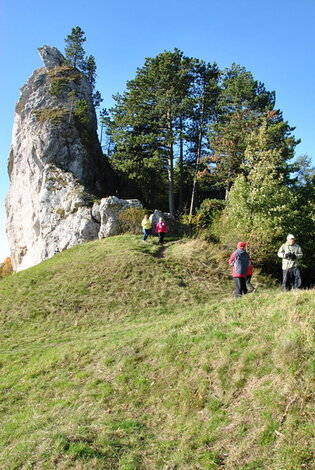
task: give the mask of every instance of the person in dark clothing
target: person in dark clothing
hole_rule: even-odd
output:
[[[233,266],[232,275],[234,279],[235,285],[235,296],[239,297],[246,294],[248,292],[246,283],[249,263],[250,261],[249,256],[246,250],[247,242],[239,242],[237,245],[237,250],[232,253],[229,260],[229,265]]]

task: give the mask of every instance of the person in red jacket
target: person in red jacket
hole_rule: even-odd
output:
[[[163,218],[160,218],[158,223],[156,225],[155,230],[158,235],[159,239],[159,244],[163,244],[164,242],[164,237],[168,230],[168,228]]]
[[[234,279],[235,285],[235,296],[239,297],[248,293],[246,282],[247,281],[248,269],[250,262],[249,256],[246,250],[247,242],[239,242],[237,245],[237,250],[232,253],[229,260],[229,264],[233,267],[232,271],[232,275]]]

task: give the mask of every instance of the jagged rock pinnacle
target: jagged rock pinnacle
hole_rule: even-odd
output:
[[[39,48],[38,47],[39,54],[47,70],[49,70],[62,65],[65,61],[64,57],[57,48],[45,45]]]

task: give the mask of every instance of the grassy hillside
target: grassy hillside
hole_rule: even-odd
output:
[[[64,252],[33,268],[16,274],[0,282],[1,326],[0,361],[0,468],[5,470],[22,469],[89,469],[152,470],[188,469],[307,470],[315,469],[314,390],[314,308],[315,290],[281,293],[279,289],[266,286],[261,279],[253,278],[260,287],[257,294],[234,300],[225,254],[205,242],[193,241],[171,242],[163,253],[155,243],[143,244],[137,237],[121,236],[86,244]]]

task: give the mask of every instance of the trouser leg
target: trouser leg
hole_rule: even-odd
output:
[[[238,297],[239,297],[244,294],[247,294],[246,279],[247,278],[242,278],[236,277],[234,278],[235,286],[235,296]]]
[[[302,282],[301,276],[300,269],[301,268],[297,267],[292,270],[293,280],[292,278],[293,287],[294,289],[298,289],[301,288]]]
[[[252,275],[248,275],[246,281],[246,286],[251,289],[251,292],[253,292],[257,289],[251,284],[251,281]]]
[[[235,288],[235,295],[236,297],[240,297],[241,295],[241,287],[239,279],[241,278],[234,278]]]
[[[247,294],[248,290],[247,291],[246,278],[238,278],[240,279],[241,289],[242,295]]]
[[[288,270],[283,270],[283,280],[282,287],[284,291],[287,291],[291,289],[291,278],[292,276],[291,269],[286,269]]]
[[[144,229],[144,238],[142,239],[147,240],[148,236],[151,234],[151,230],[149,229]]]

